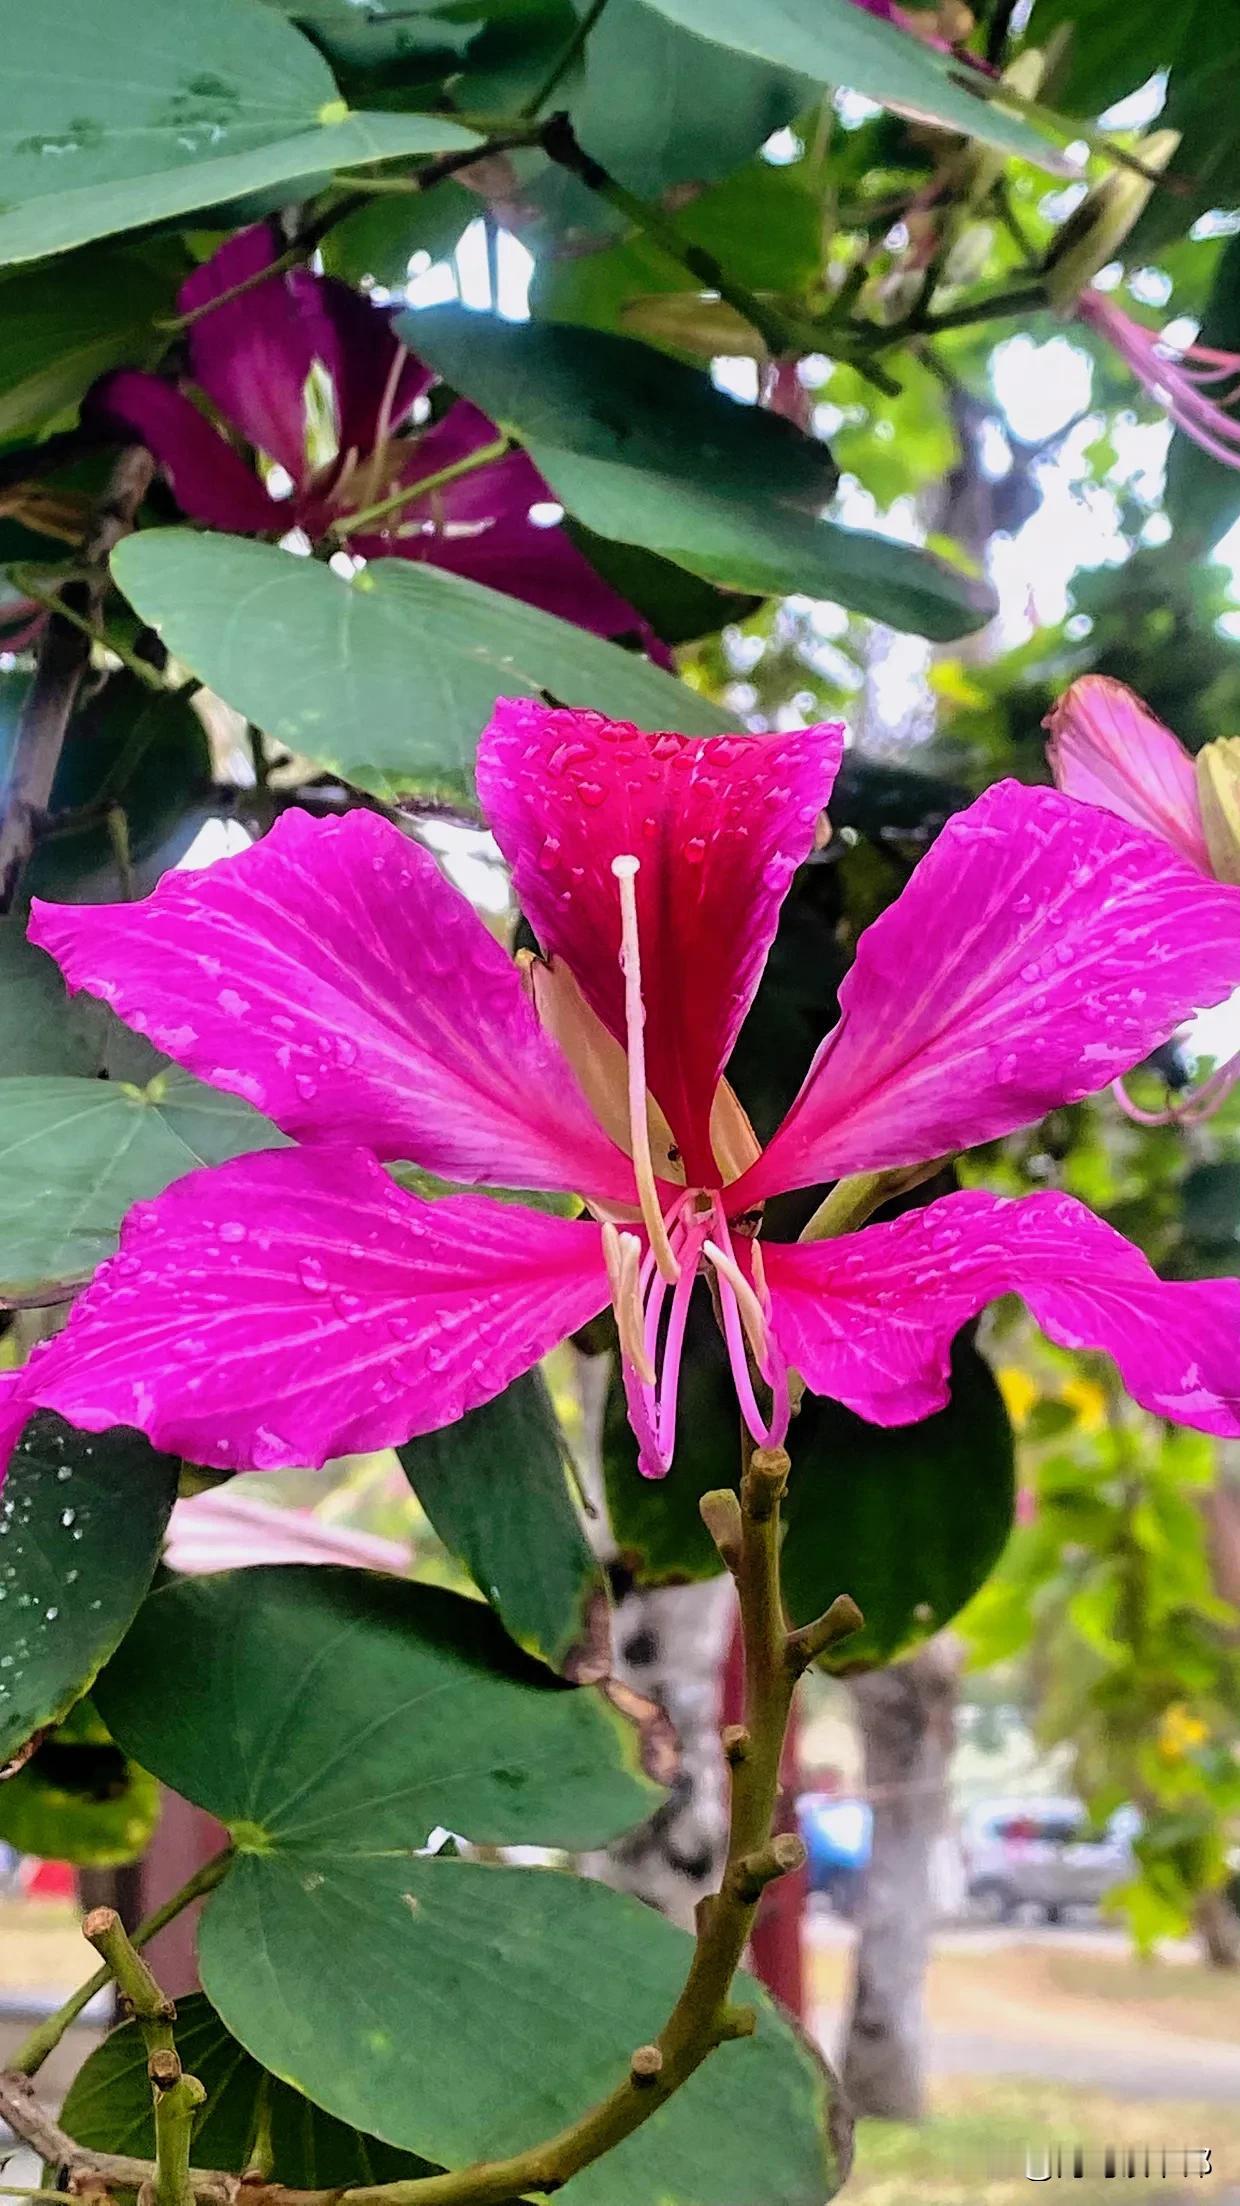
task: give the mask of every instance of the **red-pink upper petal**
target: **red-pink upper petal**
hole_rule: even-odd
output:
[[[111,906],[33,905],[29,934],[59,962],[71,987],[88,989],[175,1059],[218,1087],[241,1094],[299,1139],[360,1141],[384,1157],[400,1157],[454,1180],[540,1189],[574,1188],[620,1202],[633,1200],[632,1165],[598,1127],[561,1052],[539,1027],[513,963],[427,853],[387,821],[362,811],[323,821],[292,808],[254,847],[202,871],[170,872],[143,902]]]
[[[988,1302],[1007,1291],[1018,1292],[1047,1335],[1065,1348],[1101,1350],[1113,1358],[1133,1399],[1156,1415],[1220,1435],[1240,1436],[1240,1280],[1163,1283],[1137,1249],[1072,1198],[1052,1192],[1012,1200],[966,1191],[836,1241],[797,1245],[763,1244],[774,1327],[784,1353],[813,1390],[836,1398],[878,1424],[899,1424],[930,1415],[948,1399],[949,1350],[954,1334]]]
[[[513,874],[518,897],[545,950],[565,959],[594,1010],[619,1040],[625,1034],[619,897],[610,861],[629,852],[641,860],[636,884],[645,1003],[647,1081],[676,1134],[690,1183],[714,1184],[719,1179],[709,1141],[709,1114],[718,1081],[760,977],[791,875],[812,847],[815,821],[832,788],[843,742],[839,725],[822,725],[781,735],[692,738],[672,733],[648,734],[593,712],[551,709],[523,700],[501,700],[479,748],[477,779],[481,801]]]
[[[185,514],[209,527],[244,534],[260,534],[289,525],[289,510],[270,498],[255,472],[186,396],[160,377],[137,370],[119,370],[101,379],[91,392],[90,412],[100,420],[133,432],[158,459]]]
[[[283,273],[253,282],[279,256],[281,240],[271,223],[259,223],[235,234],[183,283],[177,298],[182,313],[198,313],[187,333],[192,376],[227,420],[239,428],[248,442],[279,463],[299,485],[307,472],[305,387],[313,362],[325,350],[318,324],[318,302],[292,289]],[[210,303],[247,281],[251,287],[217,305]]]
[[[1100,807],[1169,841],[1186,860],[1208,875],[1212,871],[1203,828],[1192,760],[1177,739],[1126,685],[1111,678],[1091,675],[1074,682],[1048,715],[1048,757],[1057,786],[1067,794]]]
[[[899,897],[865,933],[840,992],[841,1019],[820,1050],[793,1108],[763,1155],[734,1191],[741,1206],[774,1192],[868,1169],[927,1161],[1035,1122],[1048,1110],[1100,1090],[1164,1041],[1188,1014],[1222,1000],[1240,981],[1240,895],[1195,873],[1172,848],[1102,811],[1050,790],[1002,783],[948,824]]]
[[[37,1352],[19,1378],[27,1405],[51,1407],[85,1430],[135,1425],[159,1447],[205,1465],[246,1469],[320,1465],[340,1453],[390,1446],[453,1421],[495,1394],[606,1305],[608,1285],[599,1228],[465,1195],[430,1204],[404,1192],[364,1150],[326,1146],[269,1152],[189,1175],[127,1217],[118,1253],[101,1267],[60,1335]]]

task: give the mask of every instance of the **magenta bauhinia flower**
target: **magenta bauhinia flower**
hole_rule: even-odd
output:
[[[1085,676],[1072,685],[1047,718],[1049,760],[1058,788],[1162,839],[1199,873],[1228,884],[1240,903],[1240,745],[1234,738],[1211,742],[1194,758],[1127,685],[1105,676]],[[1239,1052],[1194,1090],[1169,1101],[1164,1110],[1148,1111],[1133,1101],[1121,1076],[1114,1084],[1115,1097],[1128,1116],[1140,1124],[1197,1123],[1217,1110],[1240,1077]],[[1232,981],[1240,986],[1240,970]]]
[[[193,1173],[129,1214],[119,1248],[78,1302],[67,1328],[6,1383],[9,1434],[40,1404],[93,1431],[120,1422],[205,1465],[275,1468],[398,1443],[459,1418],[612,1303],[644,1470],[663,1472],[673,1456],[678,1376],[690,1297],[713,1285],[743,1415],[755,1439],[779,1441],[789,1424],[789,1372],[882,1424],[921,1419],[946,1401],[951,1337],[991,1298],[1014,1288],[1056,1342],[1108,1350],[1140,1404],[1207,1431],[1240,1435],[1240,1281],[1162,1284],[1139,1252],[1065,1194],[1006,1200],[966,1191],[840,1239],[781,1245],[760,1234],[766,1198],[859,1172],[918,1164],[1013,1130],[1104,1085],[1231,985],[1240,953],[1240,899],[1145,833],[1056,791],[999,784],[948,825],[898,900],[863,934],[828,1035],[786,1120],[762,1151],[724,1073],[766,959],[789,880],[809,850],[841,756],[839,728],[708,739],[646,734],[595,715],[506,700],[481,740],[477,786],[543,955],[516,967],[424,850],[383,819],[361,812],[327,822],[292,810],[252,849],[202,872],[169,874],[147,901],[106,908],[36,905],[30,932],[64,970],[186,1067],[263,1109],[298,1144]],[[456,1183],[578,1192],[590,1214],[570,1218],[465,1192],[424,1201],[383,1167],[403,1158]]]
[[[641,615],[600,577],[554,518],[554,494],[523,450],[505,448],[501,431],[473,405],[457,400],[436,424],[417,432],[410,419],[435,378],[397,339],[388,312],[340,281],[296,267],[255,281],[278,258],[279,240],[269,223],[238,232],[182,285],[178,304],[192,319],[187,332],[189,381],[212,407],[215,421],[183,391],[151,373],[121,369],[101,379],[90,402],[95,415],[140,437],[157,457],[184,512],[209,528],[259,536],[301,529],[315,542],[331,534],[353,554],[424,561],[480,582],[605,636],[632,635],[666,663],[667,651]],[[276,495],[234,440],[284,471],[286,494]],[[372,508],[397,499],[380,517]]]
[[[1240,414],[1235,410],[1240,393],[1240,353],[1195,342],[1172,343],[1162,331],[1149,329],[1092,286],[1082,289],[1073,309],[1078,319],[1106,340],[1122,358],[1140,384],[1166,410],[1176,428],[1222,464],[1240,470]]]

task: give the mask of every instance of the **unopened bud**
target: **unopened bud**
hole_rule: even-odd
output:
[[[1153,194],[1158,176],[1167,167],[1180,142],[1180,133],[1165,128],[1139,141],[1133,155],[1149,175],[1127,166],[1114,167],[1088,194],[1060,230],[1046,258],[1041,276],[1051,305],[1064,315],[1072,315],[1080,294],[1103,267],[1116,258]]]

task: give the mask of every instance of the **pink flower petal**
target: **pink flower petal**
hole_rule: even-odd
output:
[[[256,473],[187,397],[161,378],[140,371],[120,370],[103,378],[93,389],[89,403],[90,413],[107,423],[130,431],[150,449],[162,466],[178,502],[188,516],[212,528],[247,534],[259,534],[288,525],[289,512],[269,497]]]
[[[223,416],[240,430],[248,442],[282,465],[298,485],[307,474],[305,385],[315,359],[325,348],[317,326],[317,303],[294,293],[283,274],[270,277],[198,316],[190,325],[188,340],[192,376]],[[235,234],[184,282],[177,298],[182,313],[194,313],[272,265],[282,246],[273,224],[259,223]]]
[[[1100,807],[1171,842],[1185,859],[1207,875],[1212,872],[1202,821],[1192,760],[1174,735],[1152,715],[1139,697],[1123,683],[1104,676],[1087,676],[1073,683],[1048,716],[1048,756],[1057,786],[1067,794]]]
[[[978,1192],[963,1192],[842,1239],[799,1246],[763,1244],[774,1326],[785,1355],[814,1391],[835,1397],[879,1425],[899,1424],[930,1415],[948,1399],[949,1349],[956,1331],[997,1295],[1016,1291],[1049,1338],[1066,1348],[1101,1350],[1113,1358],[1133,1399],[1157,1416],[1219,1435],[1240,1436],[1240,1280],[1163,1283],[1138,1250],[1069,1196],[1049,1192],[1007,1201]]]
[[[131,1210],[118,1249],[78,1301],[66,1329],[42,1349],[23,1376],[27,1398],[89,1431],[135,1425],[159,1447],[205,1465],[241,1469],[318,1466],[340,1453],[386,1447],[452,1422],[494,1395],[607,1304],[608,1286],[599,1228],[465,1195],[429,1204],[403,1191],[365,1150],[326,1146],[269,1152],[187,1175],[154,1201]]]
[[[170,1517],[164,1557],[170,1568],[185,1574],[208,1574],[223,1570],[281,1563],[342,1564],[404,1575],[409,1569],[411,1553],[408,1543],[394,1542],[326,1519],[307,1508],[284,1508],[260,1501],[228,1484],[176,1501]]]
[[[542,1033],[514,965],[429,855],[390,822],[362,811],[323,821],[291,808],[260,843],[203,871],[169,872],[146,901],[114,906],[34,905],[29,934],[59,962],[71,987],[89,989],[169,1055],[216,1086],[245,1097],[295,1137],[362,1142],[385,1157],[406,1159],[451,1179],[534,1189],[579,1188],[617,1202],[633,1201],[632,1165],[597,1126],[558,1047]]]
[[[677,1135],[689,1183],[715,1184],[719,1177],[710,1146],[709,1117],[717,1083],[760,977],[791,875],[812,847],[815,822],[832,788],[843,742],[839,725],[822,725],[781,735],[692,738],[670,733],[648,734],[588,711],[554,710],[523,700],[501,700],[479,748],[477,779],[481,801],[513,873],[519,901],[546,951],[564,958],[595,1012],[619,1040],[625,1034],[619,897],[610,861],[629,851],[641,860],[636,886],[645,997],[647,1081]]]
[[[900,896],[864,934],[840,993],[841,1019],[820,1050],[793,1108],[762,1157],[733,1191],[741,1206],[771,1193],[873,1168],[927,1161],[1035,1122],[1050,1109],[1100,1090],[1166,1040],[1188,1013],[1220,1002],[1240,981],[1240,896],[1189,869],[1177,852],[1103,811],[1052,791],[1003,782],[948,824]]]
[[[0,1372],[0,1484],[2,1486],[12,1453],[34,1409],[28,1390],[28,1377],[25,1369]]]

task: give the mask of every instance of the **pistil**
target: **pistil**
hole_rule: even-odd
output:
[[[618,883],[622,921],[621,963],[624,976],[630,1140],[640,1209],[657,1267],[664,1280],[674,1284],[681,1270],[670,1244],[658,1196],[647,1122],[647,1092],[644,1047],[645,1008],[643,999],[635,881],[641,862],[634,854],[620,854],[612,860],[612,871]]]

